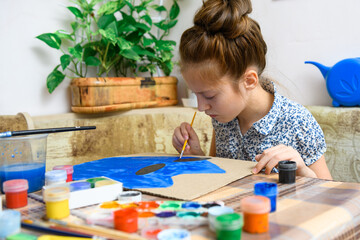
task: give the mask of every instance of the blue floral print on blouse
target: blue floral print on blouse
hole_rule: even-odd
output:
[[[326,152],[326,145],[323,132],[320,126],[310,112],[303,106],[286,98],[278,93],[274,84],[268,80],[264,79],[261,82],[262,87],[267,91],[274,94],[274,102],[268,114],[253,124],[251,128],[243,135],[242,135],[237,117],[228,123],[221,123],[214,119],[211,120],[215,131],[216,139],[216,155],[217,157],[255,161],[255,156],[267,149],[282,144],[292,147],[298,151],[307,166],[311,165],[321,157]]]

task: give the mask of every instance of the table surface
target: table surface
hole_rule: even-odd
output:
[[[296,183],[292,184],[278,184],[277,210],[269,215],[270,228],[269,232],[261,234],[251,234],[244,232],[242,234],[242,239],[252,239],[256,240],[271,239],[292,239],[296,240],[315,239],[360,239],[360,183],[354,183],[336,182],[310,178],[300,177],[296,177]],[[253,195],[254,184],[260,182],[278,182],[278,174],[268,175],[259,174],[257,175],[249,175],[217,190],[194,200],[195,201],[210,201],[219,200],[224,202],[226,206],[232,207],[236,212],[241,213],[240,200],[245,197]],[[207,226],[200,226],[187,228],[192,232],[192,240],[201,239],[216,239],[215,233],[211,232]],[[143,201],[162,200],[169,200],[164,198],[143,194]],[[44,205],[35,210],[40,214],[44,215]],[[20,210],[23,214],[28,214],[30,205]]]

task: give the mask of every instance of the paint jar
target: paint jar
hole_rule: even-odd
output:
[[[196,202],[184,202],[186,203],[182,203],[181,206],[183,209],[188,209],[188,210],[192,209],[197,210],[195,209],[201,208],[201,204],[200,204]]]
[[[135,233],[138,229],[138,212],[133,208],[128,208],[124,209],[121,209],[113,212],[114,220],[114,225],[115,229],[126,232],[131,233]]]
[[[234,211],[231,207],[223,206],[215,206],[208,209],[208,214],[209,226],[210,230],[215,231],[215,225],[214,227],[215,218],[221,215],[233,213]]]
[[[20,208],[26,206],[28,202],[27,200],[28,182],[26,179],[16,179],[12,180],[4,181],[3,185],[3,189],[5,193],[6,203],[6,207],[11,209],[16,208]]]
[[[4,182],[8,180],[19,179],[27,179],[29,187],[28,192],[40,191],[44,185],[45,179],[46,145],[47,147],[47,134],[35,134],[31,135],[18,137],[0,138],[0,182]],[[1,184],[0,188],[2,188]]]
[[[76,182],[70,183],[69,188],[70,186],[70,191],[73,192],[82,190],[91,189],[91,183],[84,181],[82,182]]]
[[[141,232],[141,236],[145,238],[145,239],[152,240],[156,240],[158,239],[157,236],[163,229],[164,231],[164,229],[158,226],[151,226],[147,227],[144,227]]]
[[[259,182],[261,183],[256,183],[254,186],[254,195],[264,196],[269,198],[270,199],[271,207],[271,211],[269,212],[274,212],[276,209],[277,197],[278,193],[277,184],[275,183],[263,182]]]
[[[297,169],[296,162],[292,161],[284,160],[286,161],[279,161],[278,165],[279,175],[279,183],[284,183],[286,184],[295,183],[296,177],[296,171]]]
[[[13,210],[5,210],[0,212],[0,239],[5,239],[6,237],[17,233],[20,232],[20,227],[21,215],[19,211]]]
[[[93,178],[85,180],[91,183],[91,188],[94,188],[95,186],[95,182],[105,180],[109,180],[107,178],[101,177],[96,177],[98,178]]]
[[[189,231],[184,229],[166,229],[162,231],[157,235],[158,240],[191,240],[191,235]]]
[[[220,240],[237,240],[241,239],[241,236],[243,224],[243,219],[241,215],[237,213],[230,213],[228,214],[224,214],[216,217],[214,222],[214,226],[216,230],[217,239]]]
[[[175,221],[176,219],[176,212],[174,211],[164,211],[156,214],[157,219],[158,218],[160,226],[161,225],[169,225]]]
[[[53,170],[65,170],[67,174],[67,177],[66,182],[70,182],[72,181],[73,171],[74,173],[73,166],[71,165],[58,165],[53,167]]]
[[[139,211],[138,214],[138,227],[142,229],[144,227],[153,226],[158,224],[158,219],[157,221],[156,214],[154,212],[148,211]]]
[[[70,214],[69,205],[69,201],[70,191],[68,187],[48,187],[50,188],[46,188],[43,192],[43,199],[45,203],[46,207],[46,214],[48,218],[53,219],[62,219],[68,217]],[[56,170],[59,171],[61,170]]]
[[[137,191],[125,191],[118,195],[118,200],[124,202],[140,202],[142,198],[142,196],[141,192]]]
[[[64,170],[52,170],[45,173],[45,185],[48,186],[60,184],[66,183],[67,176],[67,172]]]
[[[243,230],[250,233],[263,233],[268,231],[269,227],[269,220],[268,216],[271,208],[270,203],[270,199],[266,197],[262,196],[249,196],[242,199],[240,203],[244,218],[244,223]]]

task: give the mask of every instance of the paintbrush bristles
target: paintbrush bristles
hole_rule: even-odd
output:
[[[181,153],[179,159],[181,159],[183,155],[185,148],[187,144],[187,141],[189,140],[185,140]],[[190,126],[192,127],[195,117],[197,112],[195,110]]]

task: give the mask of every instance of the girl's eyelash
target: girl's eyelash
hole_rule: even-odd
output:
[[[204,97],[209,100],[213,99],[216,95],[210,97],[204,96]]]

